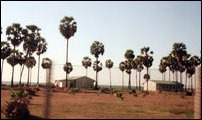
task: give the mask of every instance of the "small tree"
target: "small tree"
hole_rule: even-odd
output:
[[[141,89],[140,85],[141,81],[141,72],[143,69],[143,57],[140,55],[138,55],[135,60],[135,62],[137,66],[137,70],[139,73],[139,91]]]
[[[110,90],[112,88],[111,83],[111,69],[113,66],[113,62],[109,59],[110,60],[106,60],[105,64],[108,69],[109,69],[110,79]]]
[[[66,79],[67,77],[66,82],[66,88],[68,85],[68,75],[73,69],[72,64],[69,62],[63,65],[65,66],[63,68],[66,73]]]
[[[25,63],[28,69],[28,73],[27,86],[29,86],[30,81],[29,77],[30,79],[30,67],[31,69],[35,66],[36,62],[35,58],[33,56],[29,56],[31,57],[27,58],[26,63]]]
[[[124,88],[124,74],[125,66],[125,62],[120,62],[119,67],[119,68],[122,72],[122,88]]]
[[[82,61],[82,65],[85,67],[86,71],[86,77],[87,75],[87,70],[89,66],[90,68],[92,63],[91,62],[91,58],[90,58],[87,56],[85,56]]]
[[[93,66],[94,72],[95,70],[97,74],[96,75],[96,82],[95,89],[98,89],[98,85],[97,78],[98,73],[102,70],[102,63],[99,62],[101,61],[94,61]]]

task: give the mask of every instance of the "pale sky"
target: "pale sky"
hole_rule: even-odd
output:
[[[154,60],[152,69],[157,69],[161,58],[168,55],[172,49],[172,45],[176,42],[183,42],[186,46],[189,54],[201,56],[201,1],[179,2],[153,2],[119,1],[104,2],[98,1],[90,2],[72,1],[56,1],[42,2],[38,1],[18,2],[9,2],[1,1],[1,25],[3,33],[1,36],[1,40],[6,40],[5,29],[13,23],[19,23],[24,27],[27,25],[33,24],[41,28],[41,36],[45,38],[48,44],[48,49],[46,53],[41,56],[41,58],[48,57],[53,60],[57,68],[56,72],[58,72],[55,79],[64,78],[65,74],[62,67],[66,59],[66,40],[59,31],[60,20],[65,16],[73,16],[77,24],[77,31],[74,36],[69,39],[69,62],[77,66],[82,66],[81,62],[84,56],[89,56],[94,62],[95,58],[90,53],[90,47],[94,40],[102,42],[105,47],[105,54],[99,58],[103,64],[107,59],[111,59],[117,68],[119,63],[125,59],[124,54],[127,49],[133,49],[135,56],[140,55],[140,49],[147,45],[154,53]],[[5,61],[3,79],[10,82],[11,76],[11,68]],[[75,67],[73,71],[70,75],[85,75],[85,69],[81,67],[78,67],[83,70],[79,70]],[[121,80],[117,81],[117,74],[122,74],[117,69],[116,72],[112,73],[112,80],[117,82],[116,84],[121,85]],[[17,65],[15,69],[15,81],[19,81],[19,65]],[[106,68],[100,75],[103,74],[102,79],[108,79],[108,72]],[[33,68],[33,75],[32,79],[36,79],[37,70],[37,66]],[[93,70],[89,70],[89,76],[93,78],[95,73]],[[102,84],[108,84],[108,80],[104,80],[99,82]],[[42,69],[41,76],[42,82],[44,79],[44,72]],[[27,79],[27,72],[25,69],[23,76]],[[23,46],[19,46],[20,50]],[[125,78],[125,82],[127,82],[127,78]]]

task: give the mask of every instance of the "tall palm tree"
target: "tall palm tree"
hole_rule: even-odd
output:
[[[124,63],[123,61],[119,63],[119,68],[122,72],[122,88],[124,88],[124,75],[125,65],[125,61]]]
[[[101,61],[94,61],[93,66],[93,70],[96,71],[96,82],[95,89],[98,89],[98,80],[97,82],[98,76],[97,78],[98,73],[102,70],[102,63],[99,62]]]
[[[148,53],[150,49],[149,47],[144,47],[142,48],[141,49],[141,53],[143,56],[143,64],[147,69],[147,74],[144,75],[145,80],[146,78],[147,86],[147,93],[148,91],[148,81],[150,78],[150,77],[148,73],[148,68],[152,66],[153,58],[152,56],[148,54]],[[153,54],[153,51],[150,51],[150,54]]]
[[[181,73],[184,72],[185,69],[183,65],[183,57],[187,55],[186,46],[184,43],[175,43],[173,44],[172,53],[173,55],[177,60],[179,67],[178,65],[178,70],[180,73],[180,83],[182,83],[182,80]]]
[[[28,73],[27,86],[29,86],[30,81],[29,77],[30,79],[30,69],[31,69],[35,66],[36,62],[35,58],[33,56],[29,56],[31,57],[27,58],[26,63],[25,63],[28,69]]]
[[[85,68],[86,70],[86,77],[87,75],[87,71],[88,67],[91,67],[92,61],[90,60],[92,59],[87,56],[85,56],[86,57],[83,57],[82,64]]]
[[[63,36],[64,36],[66,40],[67,38],[67,42],[66,57],[66,64],[68,64],[68,42],[70,38],[70,37],[74,36],[75,32],[76,34],[77,28],[77,23],[75,22],[73,17],[69,17],[65,16],[60,22],[59,28],[60,32],[62,35]],[[68,72],[66,72],[66,82],[67,80],[67,76]]]
[[[91,46],[90,49],[91,54],[95,56],[96,60],[96,62],[94,62],[96,66],[97,65],[99,64],[98,57],[99,59],[99,55],[103,55],[104,53],[104,44],[98,41],[94,41]],[[97,75],[99,70],[95,70],[96,72],[96,80],[95,89],[99,88],[98,87],[97,82]],[[97,66],[93,68],[99,69],[101,67]]]
[[[14,23],[10,26],[8,26],[6,30],[7,40],[10,41],[13,46],[13,51],[16,51],[16,47],[20,45],[25,38],[26,30],[23,29],[19,23]],[[12,68],[12,73],[11,82],[11,86],[13,86],[14,72],[14,66],[15,66],[13,63]],[[13,57],[15,58],[15,52],[13,52]],[[15,61],[12,62],[15,63]],[[16,60],[16,59],[12,59],[15,60]]]
[[[26,55],[24,56],[25,60],[25,63],[29,57],[32,56],[32,55],[37,49],[38,44],[39,46],[39,42],[41,38],[39,31],[42,30],[35,25],[28,25],[27,24],[26,29],[24,33],[25,33],[25,37],[23,45],[23,50],[25,51]],[[20,74],[20,81],[21,81],[24,68],[25,64],[24,63]]]
[[[45,39],[41,37],[41,40],[39,37],[39,43],[37,47],[37,52],[36,53],[38,56],[38,70],[37,81],[38,86],[39,84],[39,76],[40,62],[40,55],[44,53],[45,51],[46,53],[47,48],[47,44]]]
[[[5,41],[1,41],[1,56],[2,62],[1,66],[2,64],[1,69],[1,83],[2,85],[2,80],[3,66],[4,61],[9,55],[10,57],[11,51],[11,49],[9,43],[8,43]]]
[[[107,60],[105,62],[106,67],[109,69],[110,79],[110,90],[112,88],[111,83],[111,69],[113,66],[113,61],[112,63],[111,59]]]
[[[73,69],[73,67],[71,63],[69,62],[63,65],[65,66],[63,68],[66,73],[66,87],[68,86],[68,82],[67,84],[68,80],[67,77],[68,79],[68,75]]]
[[[126,73],[130,74],[129,75],[129,78],[128,89],[132,90],[131,89],[131,68],[132,70],[135,63],[134,60],[133,60],[135,56],[133,50],[129,49],[128,50],[127,49],[124,55],[124,57],[128,60],[125,60],[125,65]]]
[[[137,66],[137,70],[139,73],[139,91],[141,89],[140,85],[141,81],[141,72],[143,69],[143,56],[139,55],[135,58],[135,62]]]

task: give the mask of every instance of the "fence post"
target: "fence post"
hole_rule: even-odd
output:
[[[196,86],[195,90],[196,88],[196,93],[194,99],[194,118],[197,119],[201,119],[201,66],[199,67],[194,68],[196,69],[195,72],[196,70],[195,76],[196,74],[196,82],[195,80],[196,84]]]

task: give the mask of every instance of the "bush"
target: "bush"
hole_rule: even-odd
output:
[[[30,101],[29,100],[28,94],[21,86],[20,89],[15,91],[16,90],[11,89],[10,96],[11,96],[11,100],[10,101],[6,101],[5,109],[3,109],[3,111],[4,115],[8,118],[28,118],[30,115],[30,113],[28,109],[28,105]]]

